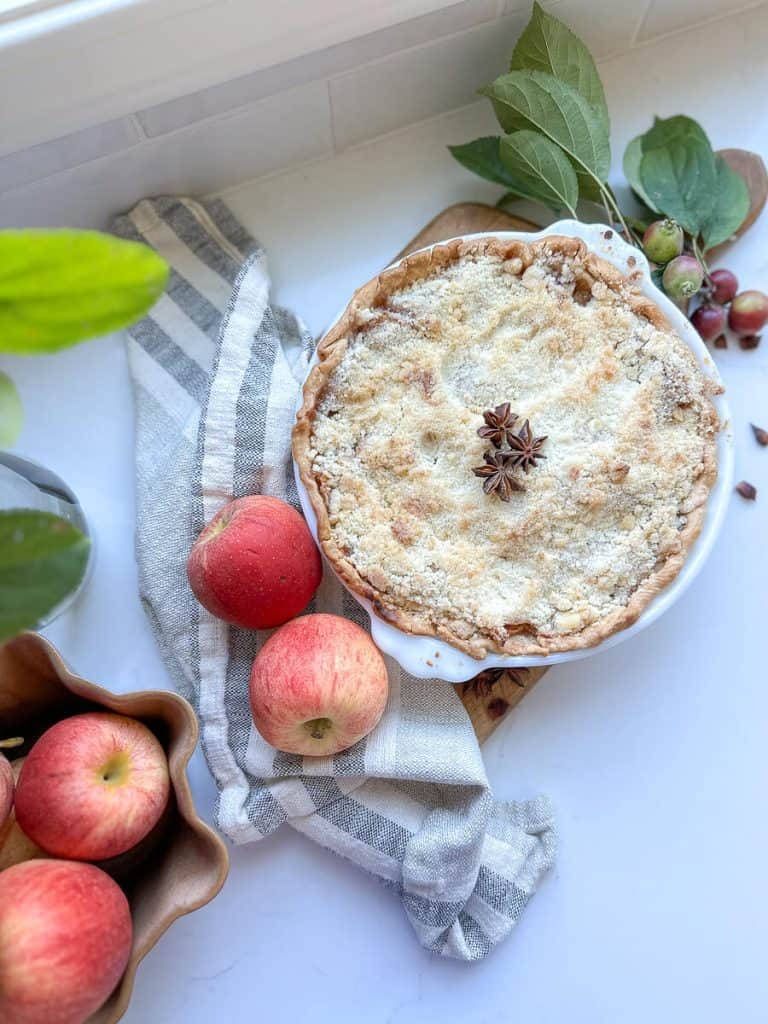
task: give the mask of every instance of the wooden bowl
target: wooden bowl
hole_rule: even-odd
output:
[[[121,884],[131,904],[134,933],[131,955],[123,979],[106,1003],[89,1019],[88,1024],[113,1024],[123,1016],[129,1003],[138,964],[176,919],[203,906],[219,892],[228,874],[228,854],[222,839],[197,816],[186,775],[186,766],[196,746],[198,734],[197,719],[190,705],[175,693],[151,690],[118,696],[71,673],[54,647],[38,634],[26,633],[0,647],[0,737],[24,736],[25,746],[8,752],[9,757],[23,757],[42,732],[58,720],[88,710],[103,708],[142,720],[161,741],[168,757],[171,785],[171,798],[168,810],[156,828],[138,847],[123,856],[99,864]],[[41,854],[11,822],[12,836],[7,836],[0,850],[0,868]]]

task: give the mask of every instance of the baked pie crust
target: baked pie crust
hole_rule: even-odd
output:
[[[359,289],[340,319],[320,341],[293,435],[294,457],[318,520],[318,538],[333,568],[352,591],[371,601],[378,615],[408,633],[438,636],[478,659],[488,654],[537,655],[592,646],[627,626],[678,573],[703,523],[707,497],[715,480],[718,419],[709,396],[718,388],[705,378],[689,348],[671,328],[660,309],[613,266],[590,252],[580,239],[552,236],[529,243],[492,237],[451,241],[410,255]],[[526,489],[506,502],[486,493],[473,473],[489,443],[478,436],[483,412],[506,402],[546,440],[544,460],[520,478]]]

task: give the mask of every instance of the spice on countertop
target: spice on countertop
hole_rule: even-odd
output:
[[[735,486],[735,489],[741,497],[747,500],[754,501],[757,495],[757,491],[753,484],[746,481],[742,481]]]
[[[757,443],[763,447],[768,446],[768,431],[754,424],[750,424],[752,430]]]
[[[489,702],[486,709],[489,716],[493,719],[497,719],[503,716],[509,706],[508,702],[500,697],[499,698],[495,698]]]
[[[750,335],[739,338],[739,344],[742,350],[752,350],[757,348],[761,340],[761,335]]]

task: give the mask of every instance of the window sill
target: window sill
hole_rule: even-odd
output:
[[[280,4],[259,5],[250,0],[72,0],[61,3],[36,2],[25,14],[23,6],[0,16],[0,55],[4,96],[14,98],[5,111],[0,156],[92,126],[274,64],[281,63],[451,5],[458,0],[373,0],[363,5],[357,0],[281,0]]]

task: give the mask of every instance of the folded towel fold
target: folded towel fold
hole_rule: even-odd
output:
[[[206,522],[231,498],[259,492],[279,497],[299,508],[290,450],[290,436],[301,385],[313,347],[311,337],[295,315],[271,303],[266,255],[222,202],[165,197],[143,201],[113,223],[115,234],[149,243],[171,264],[170,286],[147,318],[130,330],[127,345],[136,404],[137,552],[141,597],[174,682],[198,711],[205,754],[218,788],[217,826],[236,843],[258,840],[285,823],[378,876],[397,892],[422,946],[465,961],[482,958],[510,930],[554,858],[555,836],[550,807],[544,798],[518,803],[494,802],[471,723],[452,686],[437,680],[415,680],[387,657],[391,693],[381,722],[368,737],[336,757],[316,758],[288,755],[269,746],[254,728],[249,711],[248,680],[253,659],[268,635],[226,626],[199,606],[186,581],[185,564],[191,545]],[[344,615],[367,628],[367,616],[328,568],[310,610]]]

